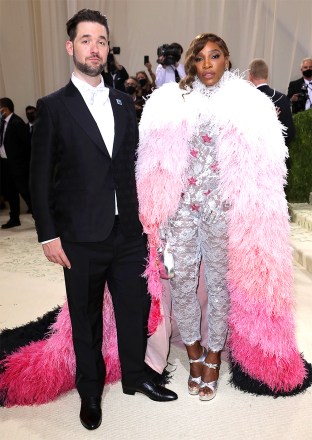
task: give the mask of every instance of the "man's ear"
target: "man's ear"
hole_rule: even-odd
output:
[[[73,42],[69,40],[67,41],[66,42],[66,49],[69,55],[73,55]]]

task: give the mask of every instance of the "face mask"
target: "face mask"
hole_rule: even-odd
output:
[[[147,80],[143,78],[138,81],[141,87],[143,87],[147,84]]]
[[[312,69],[308,69],[302,72],[304,77],[308,78],[312,77]]]
[[[125,89],[126,93],[130,94],[131,96],[136,90],[137,89],[133,86],[126,86]]]

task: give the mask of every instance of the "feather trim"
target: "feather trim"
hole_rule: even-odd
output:
[[[0,398],[2,405],[9,407],[15,405],[30,405],[46,403],[53,400],[61,394],[73,388],[75,384],[75,359],[72,341],[71,325],[67,303],[65,303],[45,340],[31,343],[5,358],[2,362],[3,371],[0,377]],[[102,349],[106,368],[106,383],[113,383],[121,378],[121,372],[118,354],[116,328],[112,301],[107,287],[104,293],[103,334],[103,345]]]
[[[185,180],[185,171],[188,161],[188,154],[187,141],[189,137],[191,124],[193,118],[192,113],[185,119],[185,112],[188,108],[185,104],[183,93],[176,83],[169,83],[154,91],[145,105],[140,124],[140,138],[136,168],[136,175],[140,213],[140,217],[146,232],[150,233],[150,229],[165,222],[168,217],[176,212]],[[173,121],[172,114],[176,115]],[[164,133],[167,134],[164,140]]]
[[[16,327],[12,329],[5,329],[1,331],[0,335],[1,339],[0,352],[0,361],[10,354],[22,347],[32,342],[38,341],[43,339],[48,331],[50,326],[54,323],[60,311],[60,307],[57,307],[52,310],[48,312],[41,317],[22,326]]]
[[[305,360],[301,354],[302,364],[305,370],[304,380],[291,389],[285,390],[282,387],[278,390],[272,389],[264,382],[262,382],[243,372],[239,363],[234,362],[230,360],[230,373],[231,377],[230,382],[234,387],[242,391],[252,394],[257,395],[270,396],[275,398],[280,397],[287,397],[296,395],[305,391],[309,387],[311,386],[312,380],[312,365]]]

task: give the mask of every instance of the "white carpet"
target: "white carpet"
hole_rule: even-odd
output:
[[[301,395],[289,398],[254,397],[236,390],[227,383],[229,378],[226,361],[222,362],[220,385],[216,398],[210,402],[200,402],[197,396],[188,396],[186,384],[188,375],[187,356],[183,350],[173,346],[169,360],[176,368],[170,387],[180,396],[176,402],[164,403],[153,402],[141,395],[129,396],[122,394],[120,383],[105,388],[103,399],[103,422],[99,429],[92,431],[85,430],[80,424],[78,415],[80,404],[78,394],[74,390],[53,402],[42,406],[26,407],[0,408],[0,440],[78,440],[83,439],[120,440],[160,440],[167,439],[178,440],[182,439],[219,440],[256,440],[260,439],[289,440],[312,440],[312,392],[311,388]],[[0,328],[9,328],[23,324],[43,314],[64,301],[64,289],[62,277],[62,269],[46,261],[38,244],[31,216],[21,215],[22,226],[6,231],[0,229]],[[295,271],[295,284],[297,329],[298,343],[307,360],[312,361],[311,323],[312,309],[312,276],[297,265]],[[7,212],[0,211],[0,224],[5,223],[7,219]]]

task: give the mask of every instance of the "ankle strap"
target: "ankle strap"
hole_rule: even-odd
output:
[[[204,360],[203,365],[209,368],[215,369],[219,369],[221,364],[206,363]]]
[[[194,359],[189,359],[189,363],[191,364],[196,363],[204,363],[205,359],[207,355],[207,352],[205,348],[203,346],[203,352],[201,356],[200,357],[200,358],[193,360]]]

